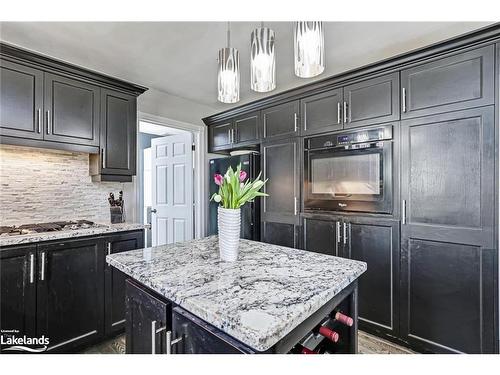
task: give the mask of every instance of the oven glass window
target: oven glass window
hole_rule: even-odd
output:
[[[326,158],[316,158],[311,160],[311,184],[312,194],[325,194],[334,196],[365,195],[381,195],[380,178],[381,170],[380,157],[380,153],[366,153],[364,154],[358,154],[338,156],[333,156]]]

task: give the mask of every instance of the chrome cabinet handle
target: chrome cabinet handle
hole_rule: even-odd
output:
[[[406,223],[406,200],[402,200],[402,214],[401,212],[402,218],[402,224],[405,225]]]
[[[337,244],[339,244],[341,239],[341,232],[340,228],[341,224],[338,220],[336,223],[336,230],[337,240]]]
[[[40,135],[41,131],[41,121],[42,113],[41,115],[41,110],[40,107],[37,111],[37,131]]]
[[[347,223],[344,222],[343,225],[343,244],[346,245],[347,243]]]
[[[297,215],[298,211],[297,204],[297,197],[294,197],[294,215]]]
[[[233,127],[232,132],[232,143],[235,143],[235,141],[237,133],[235,129]]]
[[[231,129],[228,129],[228,144],[232,143],[231,142]]]
[[[105,169],[106,167],[106,152],[104,146],[101,150],[101,154],[102,158],[101,157],[102,164],[102,168]]]
[[[343,109],[344,115],[343,113],[344,121],[344,122],[348,122],[347,109],[347,103],[348,102],[344,101],[343,105]],[[350,120],[349,121],[350,123]]]
[[[402,88],[402,110],[405,114],[407,110],[406,101],[406,88]]]
[[[154,319],[151,323],[151,338],[152,354],[156,354],[155,349],[156,351],[156,335],[161,332],[166,330],[166,326],[161,327],[157,329],[156,326],[157,323]],[[167,334],[167,344],[168,344],[168,333]],[[168,349],[169,345],[168,345],[167,346],[167,351],[168,353]]]
[[[171,354],[172,349],[173,345],[177,344],[178,342],[182,341],[182,337],[179,337],[173,340],[172,339],[172,333],[171,331],[167,331],[166,334],[166,354]]]
[[[294,131],[297,132],[298,128],[298,114],[296,113],[294,113]]]
[[[52,132],[52,126],[50,120],[50,111],[48,110],[46,111],[47,125],[47,134],[51,134]]]
[[[108,242],[107,245],[107,255],[110,255],[111,253],[111,242]]]
[[[34,254],[30,254],[30,275],[29,280],[30,278],[30,284],[33,284],[34,282],[34,271],[35,273],[34,266],[35,266],[34,263],[35,258]]]
[[[337,124],[340,124],[342,120],[341,105],[341,104],[339,101],[337,104],[337,113],[338,119]]]
[[[45,280],[45,264],[46,254],[47,253],[43,252],[41,254],[41,265],[40,280],[43,281]]]

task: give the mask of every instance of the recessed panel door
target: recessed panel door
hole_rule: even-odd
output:
[[[192,133],[181,134],[152,139],[152,240],[153,246],[185,241],[193,239],[193,178]]]

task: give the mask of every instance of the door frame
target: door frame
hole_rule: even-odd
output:
[[[208,188],[205,177],[207,173],[206,152],[206,127],[203,125],[198,125],[184,122],[160,116],[149,114],[144,112],[138,111],[136,132],[137,130],[137,142],[139,142],[139,122],[142,121],[171,128],[187,131],[191,133],[193,137],[193,142],[195,146],[195,150],[193,156],[193,171],[194,175],[193,182],[194,192],[193,190],[194,204],[194,238],[201,238],[205,236],[206,230],[207,200]],[[138,220],[143,209],[140,205],[140,192],[138,186],[138,182],[135,177],[133,181],[133,186],[135,198],[135,209]],[[139,163],[139,157],[135,162]],[[141,167],[137,164],[137,168]]]

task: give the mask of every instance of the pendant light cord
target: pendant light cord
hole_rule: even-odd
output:
[[[230,22],[227,22],[227,47],[230,48]]]

